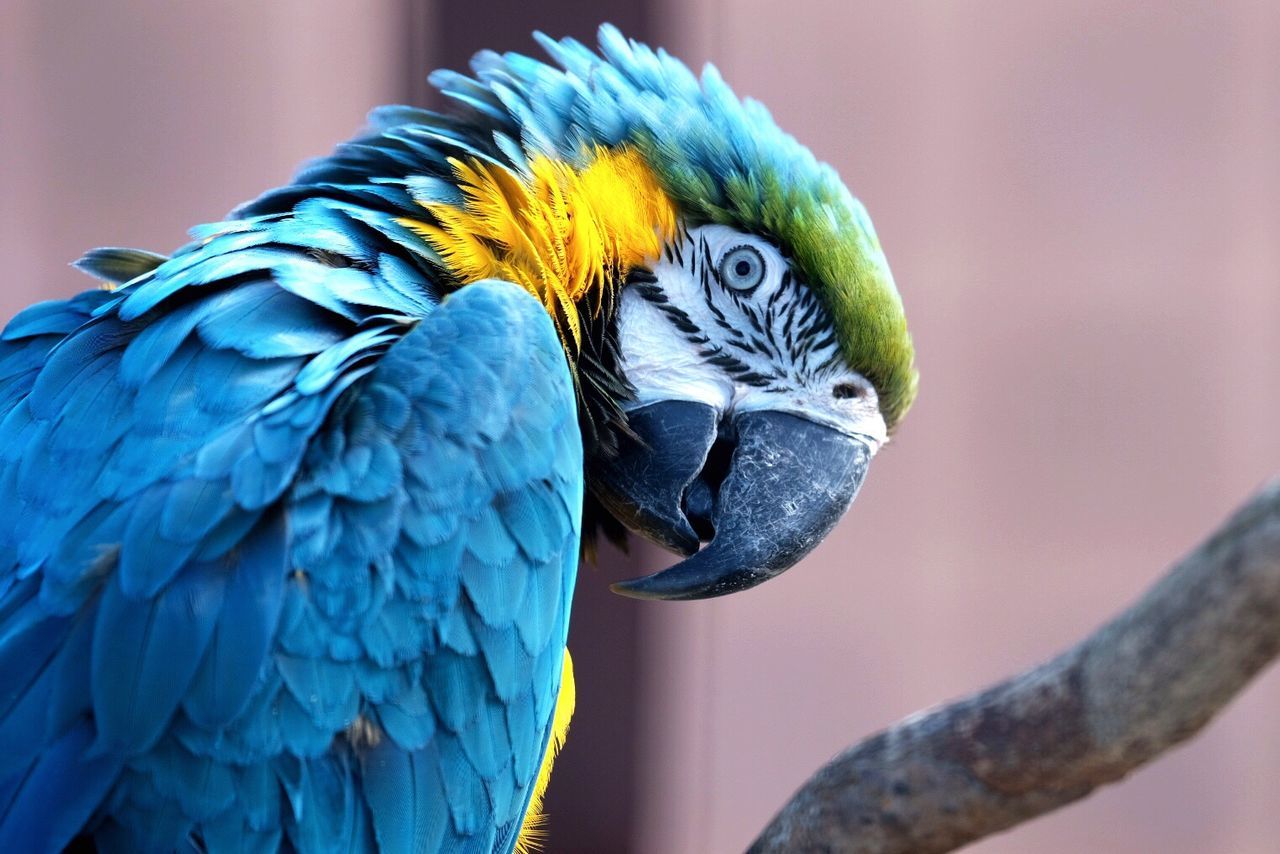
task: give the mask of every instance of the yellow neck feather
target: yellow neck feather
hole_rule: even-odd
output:
[[[543,800],[549,783],[554,761],[567,737],[567,731],[576,705],[576,690],[570,653],[566,647],[564,654],[561,684],[553,717],[552,730],[525,817],[516,844],[517,854],[529,854],[541,850],[546,838],[546,815],[543,811]]]
[[[464,201],[460,207],[446,203],[424,203],[436,223],[408,219],[401,222],[422,236],[440,256],[451,273],[463,284],[491,277],[521,285],[544,304],[569,352],[575,355],[581,343],[582,310],[596,314],[611,303],[629,270],[657,256],[676,229],[675,209],[650,168],[634,150],[624,146],[617,149],[596,148],[580,168],[539,155],[531,158],[527,177],[502,166],[474,159],[450,161]]]

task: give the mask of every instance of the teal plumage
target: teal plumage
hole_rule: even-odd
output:
[[[812,215],[842,228],[859,275],[854,292],[814,280],[839,323],[839,307],[869,299],[894,329],[901,309],[868,222],[831,171],[776,127],[761,106],[740,104],[712,70],[698,81],[681,63],[601,28],[601,56],[573,41],[540,40],[559,67],[518,55],[478,54],[473,77],[438,71],[431,80],[456,103],[448,114],[395,106],[374,111],[368,133],[303,168],[292,182],[191,233],[193,240],[169,258],[128,248],[93,250],[79,266],[115,287],[27,308],[0,335],[0,684],[0,851],[54,851],[85,834],[103,851],[511,851],[551,734],[584,521],[584,456],[616,452],[629,385],[617,376],[617,342],[597,327],[568,355],[544,306],[515,285],[491,280],[462,286],[411,222],[430,218],[429,205],[461,203],[453,163],[473,157],[525,174],[537,156],[580,165],[595,147],[627,144],[640,151],[690,224],[727,221],[804,254],[777,210],[791,198],[816,199]],[[915,387],[904,326],[882,378],[887,421],[898,418]],[[866,355],[852,339],[843,341],[854,368]]]
[[[553,712],[577,559],[582,495],[582,454],[568,365],[546,314],[530,296],[503,282],[471,286],[445,300],[414,259],[388,254],[366,270],[354,265],[378,246],[370,234],[317,258],[299,221],[318,208],[307,204],[291,219],[262,220],[187,248],[120,292],[96,291],[20,314],[5,331],[0,370],[10,407],[1,426],[4,500],[14,511],[0,535],[7,560],[0,620],[0,850],[57,849],[85,826],[103,850],[173,850],[197,839],[210,850],[272,850],[284,840],[299,850],[405,850],[410,840],[449,850],[505,850],[520,823]],[[64,796],[47,800],[51,777]]]

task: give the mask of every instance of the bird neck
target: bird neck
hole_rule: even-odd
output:
[[[479,158],[449,160],[460,192],[460,202],[436,201],[423,203],[430,219],[405,218],[400,222],[422,236],[454,278],[461,284],[492,278],[505,279],[526,289],[546,306],[572,362],[583,347],[584,328],[603,314],[608,319],[628,272],[657,256],[676,231],[676,210],[649,166],[634,149],[624,146],[615,149],[593,148],[576,164],[534,154],[520,170]]]

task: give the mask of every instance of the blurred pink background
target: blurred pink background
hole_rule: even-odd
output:
[[[1153,2],[730,0],[432,4],[405,0],[91,4],[5,0],[0,8],[0,253],[6,273],[0,312],[91,284],[64,265],[89,246],[119,244],[170,250],[191,224],[220,218],[232,205],[286,179],[297,162],[352,134],[374,103],[426,98],[425,71],[484,47],[533,49],[524,30],[585,34],[607,16],[695,63],[712,58],[739,93],[763,99],[784,126],[834,165],[873,214],[907,305],[923,375],[919,404],[876,464],[856,508],[809,561],[772,583],[735,597],[696,604],[638,604],[601,595],[605,581],[637,568],[584,571],[572,642],[584,696],[553,790],[550,851],[722,852],[741,850],[806,775],[845,745],[919,709],[968,692],[1055,654],[1125,605],[1280,465],[1280,9],[1270,2]],[[1087,801],[972,847],[973,852],[1273,852],[1280,849],[1280,677],[1269,671],[1195,742]],[[655,566],[668,558],[642,549],[636,561]]]

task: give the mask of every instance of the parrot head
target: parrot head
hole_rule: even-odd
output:
[[[493,277],[519,283],[542,301],[559,332],[577,385],[586,454],[588,539],[628,529],[687,557],[669,570],[613,585],[619,593],[642,598],[695,599],[747,589],[791,567],[824,537],[854,500],[871,460],[912,403],[916,388],[913,349],[900,299],[869,217],[831,169],[778,127],[762,104],[739,100],[710,65],[699,78],[666,53],[629,41],[608,25],[601,29],[599,54],[573,40],[539,39],[554,65],[516,54],[479,53],[473,62],[474,77],[438,71],[432,82],[458,102],[453,134],[435,131],[435,142],[452,148],[447,175],[407,177],[408,189],[426,214],[403,221],[428,243],[440,267],[459,284]]]

